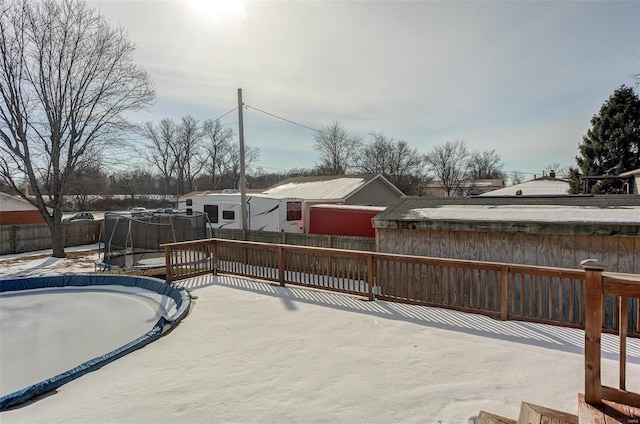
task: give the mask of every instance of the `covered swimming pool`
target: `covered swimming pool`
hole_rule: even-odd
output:
[[[72,380],[97,369],[159,338],[164,332],[178,324],[188,314],[191,299],[187,291],[168,284],[163,280],[147,277],[123,275],[87,274],[83,275],[62,275],[0,280],[0,367],[2,374],[0,381],[0,410],[22,403],[53,390]]]

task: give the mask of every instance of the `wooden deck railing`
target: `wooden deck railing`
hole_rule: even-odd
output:
[[[273,281],[282,285],[293,284],[365,296],[369,298],[441,307],[483,314],[502,319],[514,319],[583,328],[585,321],[585,271],[554,268],[402,255],[219,239],[202,240],[164,245],[167,265],[167,280],[174,281],[216,271]],[[612,318],[617,319],[618,313],[611,313]]]
[[[169,283],[178,280],[216,272],[216,247],[218,243],[216,239],[207,239],[202,240],[164,244],[160,246],[164,248],[165,255],[166,279]]]
[[[640,325],[640,316],[638,308],[638,300],[640,296],[640,275],[613,273],[603,272],[606,266],[596,261],[584,261],[583,266],[586,276],[586,307],[588,312],[585,327],[585,399],[587,403],[600,404],[604,399],[640,408],[640,394],[632,392],[626,390],[626,340],[631,328],[637,330]],[[612,300],[613,305],[617,305],[618,312],[614,321],[618,331],[619,341],[619,388],[614,388],[601,385],[601,337],[607,300]],[[633,322],[628,318],[634,317]]]
[[[281,285],[292,284],[365,296],[369,298],[440,307],[487,315],[504,320],[512,319],[585,329],[585,400],[590,403],[599,403],[604,399],[640,407],[640,395],[626,391],[626,339],[627,335],[640,336],[640,275],[604,273],[601,264],[589,262],[581,270],[425,257],[218,239],[209,239],[164,245],[168,282],[218,271],[277,282]],[[601,385],[600,365],[601,355],[601,333],[618,332],[620,339],[620,383],[617,389]]]

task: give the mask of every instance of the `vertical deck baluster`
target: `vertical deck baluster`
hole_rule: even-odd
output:
[[[474,269],[473,267],[469,267],[466,272],[468,275],[468,279],[469,280],[465,279],[465,283],[469,285],[469,296],[468,305],[471,309],[477,307],[477,304],[475,300],[477,292],[475,285],[475,280]]]
[[[519,316],[525,316],[524,311],[524,303],[525,295],[524,297],[525,284],[524,275],[521,271],[518,275],[518,279],[520,290],[519,289],[520,296],[519,300],[520,312]]]
[[[626,361],[628,321],[628,298],[624,296],[620,298],[619,314],[620,318],[619,333],[619,388],[622,390],[626,390]]]
[[[534,311],[534,303],[536,297],[535,294],[536,293],[535,286],[535,278],[533,274],[534,273],[528,273],[527,276],[528,277],[529,295],[528,316],[530,317],[534,317],[535,316]]]

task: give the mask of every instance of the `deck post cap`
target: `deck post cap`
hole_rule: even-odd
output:
[[[585,259],[580,262],[581,267],[585,270],[594,271],[604,271],[608,266],[609,265],[597,259]]]

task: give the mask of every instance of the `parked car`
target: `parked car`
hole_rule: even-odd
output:
[[[91,213],[87,212],[82,212],[74,215],[70,217],[65,218],[61,221],[66,222],[70,222],[78,220],[94,220],[94,216]]]
[[[160,214],[175,214],[179,212],[177,209],[171,208],[159,208],[153,211],[154,216],[155,215]]]
[[[148,214],[149,212],[146,208],[142,207],[133,207],[130,212],[132,216],[143,216]]]

